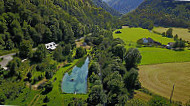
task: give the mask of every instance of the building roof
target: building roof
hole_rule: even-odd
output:
[[[45,44],[46,49],[51,50],[55,50],[57,46],[58,45],[54,42],[49,43]]]

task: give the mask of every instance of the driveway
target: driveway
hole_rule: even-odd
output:
[[[13,56],[17,53],[12,53],[10,54],[5,55],[1,56],[0,57],[0,58],[4,58],[3,59],[0,63],[1,67],[6,67],[6,66],[10,60],[11,61],[13,58]]]

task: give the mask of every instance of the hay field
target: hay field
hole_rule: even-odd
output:
[[[187,102],[190,98],[190,62],[185,62],[187,63],[167,63],[163,64],[151,65],[140,66],[139,76],[142,86],[157,94],[165,97],[168,98],[170,97],[173,85],[174,84],[175,84],[175,88],[173,98],[173,100],[178,101],[182,101],[183,103]]]
[[[190,33],[189,33],[187,28],[172,28],[173,30],[173,35],[174,35],[178,34],[179,38],[181,38],[185,40],[190,41]],[[166,32],[169,28],[159,27],[155,27],[153,30],[160,33]]]

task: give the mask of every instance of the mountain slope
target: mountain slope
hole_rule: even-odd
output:
[[[55,42],[59,42],[63,41],[66,43],[74,43],[74,39],[82,36],[85,34],[92,32],[93,28],[97,26],[101,28],[107,29],[111,29],[113,19],[111,15],[107,12],[101,8],[97,8],[92,2],[91,0],[35,0],[1,0],[0,3],[0,41],[1,49],[11,49],[19,47],[21,41],[26,40],[30,40],[36,46],[41,43],[46,43],[54,41]]]
[[[153,24],[161,26],[165,26],[182,27],[189,27],[190,25],[190,2],[185,2],[170,0],[145,0],[136,10],[122,17],[122,20],[126,25],[139,26],[147,28],[148,26]]]
[[[106,2],[113,8],[120,12],[120,13],[125,14],[137,8],[143,1],[144,0],[103,0]]]
[[[121,16],[121,14],[116,10],[109,6],[108,4],[101,0],[92,0],[94,4],[98,7],[100,7],[104,9],[114,16]]]

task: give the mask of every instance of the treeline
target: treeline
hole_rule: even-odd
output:
[[[91,84],[90,89],[89,98],[88,96],[87,102],[89,106],[94,105],[99,105],[103,104],[108,105],[125,105],[129,99],[133,98],[133,93],[134,89],[138,89],[141,86],[138,80],[138,71],[137,65],[140,63],[141,59],[141,55],[139,51],[137,49],[133,48],[127,50],[126,51],[124,42],[120,39],[113,39],[112,32],[101,30],[97,31],[95,31],[92,35],[85,38],[85,41],[89,41],[86,43],[95,45],[92,50],[90,55],[91,59],[91,60],[88,77]],[[95,36],[100,35],[102,36],[97,37]]]
[[[41,43],[45,43],[55,41],[53,42],[58,42],[63,41],[66,43],[71,43],[73,47],[75,38],[78,38],[84,35],[89,33],[93,30],[95,25],[97,25],[101,28],[110,30],[112,26],[112,17],[109,13],[104,10],[100,8],[95,7],[90,0],[61,0],[27,0],[1,0],[0,3],[0,48],[3,49],[10,50],[14,48],[18,48],[22,40],[28,40],[34,43],[34,47]]]
[[[101,0],[92,0],[95,5],[104,9],[114,16],[121,16],[121,13],[120,13],[116,10],[111,7],[103,1]]]
[[[123,16],[121,20],[123,25],[127,25],[135,27],[142,27],[148,29],[152,29],[153,27],[153,25],[169,27],[183,27],[185,28],[190,27],[190,7],[190,3],[188,2],[182,2],[171,0],[145,0],[136,10],[130,13]]]

